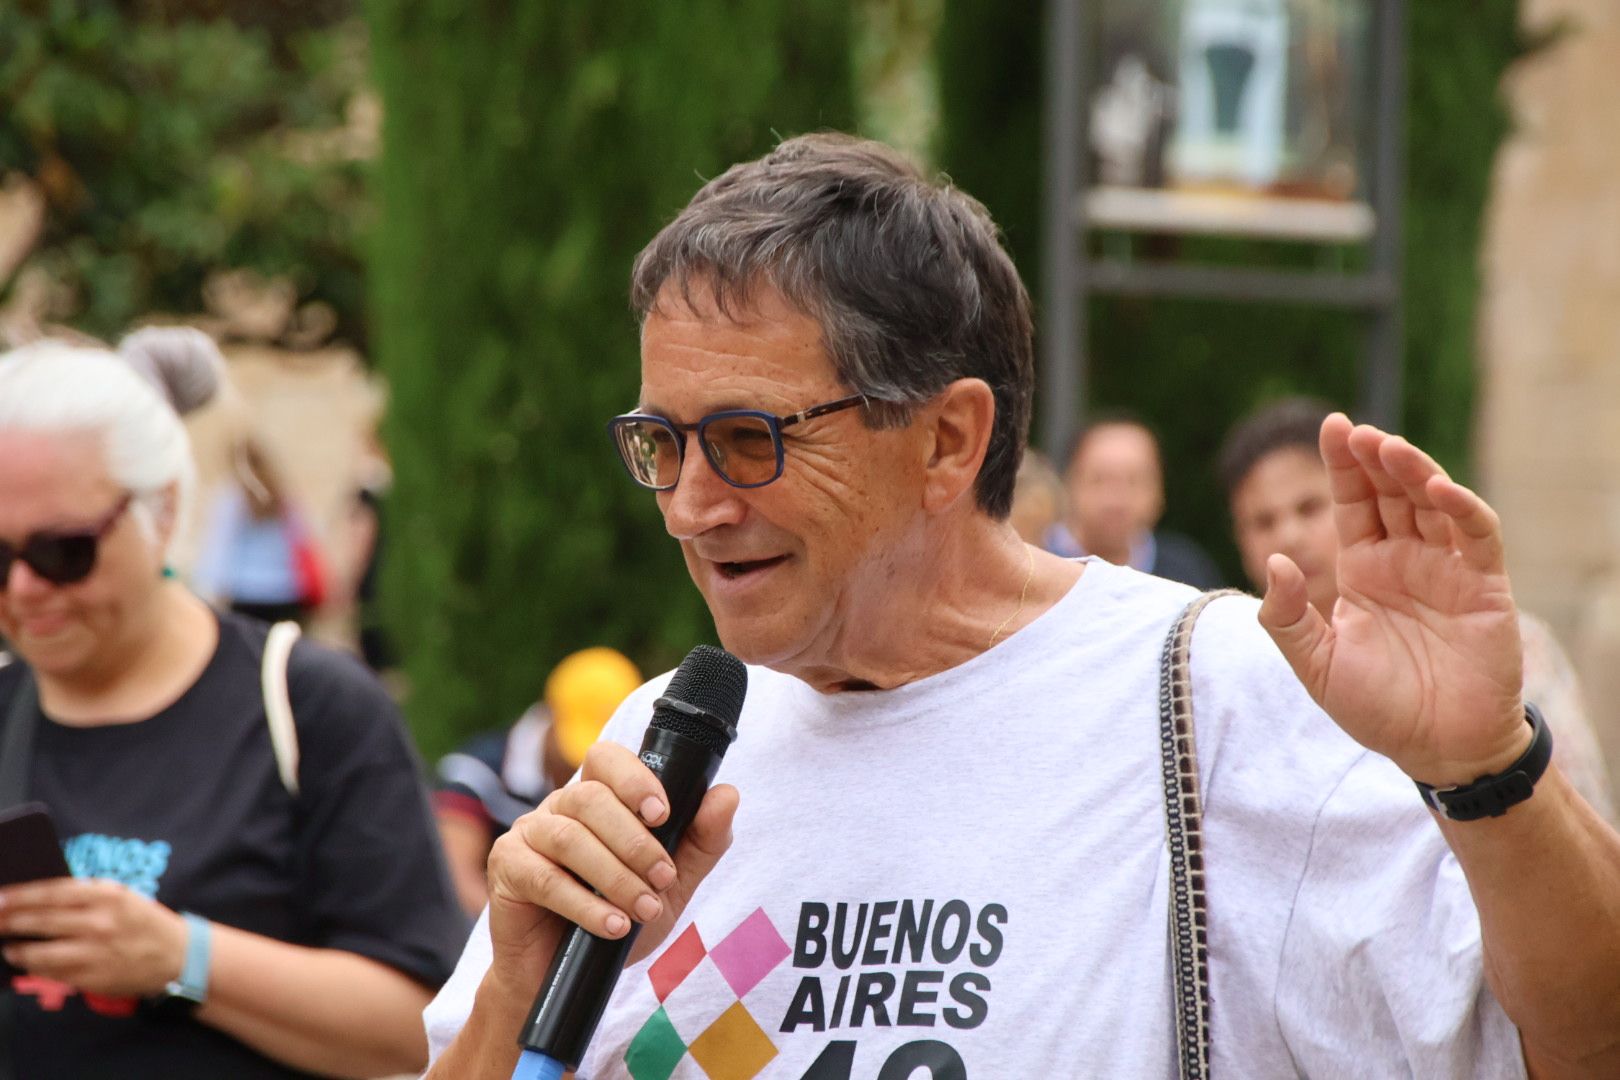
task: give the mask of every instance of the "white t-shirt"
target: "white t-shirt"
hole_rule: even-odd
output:
[[[892,691],[822,695],[795,679],[753,666],[738,735],[719,772],[742,793],[733,844],[666,941],[646,960],[625,970],[579,1075],[583,1079],[992,1080],[1090,1076],[1167,1078],[1176,1075],[1167,936],[1168,864],[1159,766],[1158,665],[1162,642],[1192,589],[1094,560],[1070,594],[1026,628],[964,664]],[[1257,623],[1252,599],[1217,600],[1202,616],[1191,648],[1208,860],[1214,1075],[1226,1077],[1522,1077],[1519,1036],[1484,985],[1478,920],[1460,870],[1410,783],[1388,762],[1361,749],[1313,705]],[[425,1015],[435,1058],[463,1024],[490,956],[487,925],[480,920],[458,969]],[[664,677],[636,692],[605,735],[637,748]]]

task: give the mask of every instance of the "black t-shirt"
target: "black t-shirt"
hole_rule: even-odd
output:
[[[179,910],[286,942],[350,951],[389,965],[434,988],[452,972],[467,930],[448,880],[418,766],[393,704],[370,674],[348,657],[300,640],[290,656],[288,682],[300,749],[299,796],[289,794],[279,778],[263,705],[260,671],[267,627],[251,620],[222,613],[218,649],[199,679],[171,707],[139,723],[75,729],[39,718],[29,796],[49,805],[75,876],[112,878]],[[12,980],[16,1071],[20,1080],[84,1080],[98,1077],[233,1080],[303,1076],[190,1017],[155,1016],[126,1000],[89,998],[68,987],[20,976]],[[0,716],[18,686],[19,668],[0,668]]]

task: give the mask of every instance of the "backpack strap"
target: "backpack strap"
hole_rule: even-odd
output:
[[[1207,1080],[1210,1074],[1210,1017],[1207,912],[1199,778],[1194,725],[1190,648],[1196,620],[1210,602],[1238,592],[1229,589],[1203,593],[1184,608],[1165,640],[1160,667],[1160,723],[1162,775],[1170,865],[1169,933],[1179,1069],[1181,1080]]]
[[[279,776],[286,791],[295,798],[299,793],[298,775],[299,747],[288,687],[288,665],[292,648],[302,632],[297,622],[285,621],[274,624],[270,629],[266,639],[261,672],[262,691],[266,717]]]

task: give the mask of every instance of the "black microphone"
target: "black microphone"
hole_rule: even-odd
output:
[[[656,704],[638,757],[662,782],[669,805],[668,819],[650,832],[672,855],[711,784],[725,752],[734,739],[748,680],[743,662],[722,649],[700,644],[686,656]],[[573,1069],[579,1066],[641,928],[634,920],[628,932],[619,939],[604,939],[576,926],[558,947],[519,1039],[521,1047]]]

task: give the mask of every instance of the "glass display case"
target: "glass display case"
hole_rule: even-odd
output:
[[[1092,7],[1087,166],[1091,179],[1086,213],[1093,226],[1141,231],[1227,233],[1334,242],[1364,241],[1374,229],[1361,169],[1367,108],[1367,8],[1364,0],[1106,0]]]
[[[1405,0],[1048,0],[1043,212],[1041,430],[1048,451],[1059,452],[1085,417],[1087,398],[1087,303],[1093,296],[1174,297],[1230,302],[1313,305],[1358,313],[1368,326],[1357,413],[1374,423],[1393,428],[1401,405],[1401,215],[1405,81]],[[1313,269],[1177,258],[1185,244],[1135,244],[1138,233],[1228,236],[1317,247],[1324,255]]]

